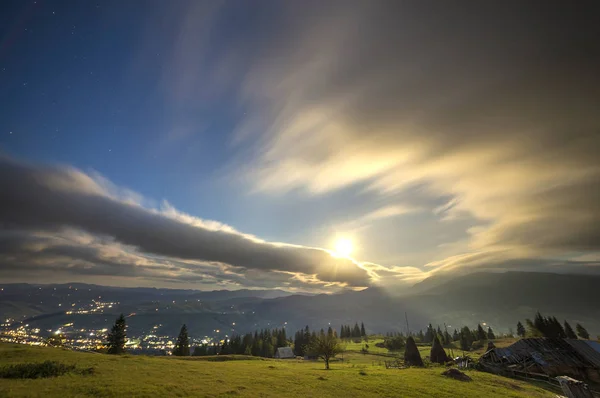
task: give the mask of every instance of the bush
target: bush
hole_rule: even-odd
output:
[[[383,344],[385,348],[386,348],[390,351],[395,351],[400,350],[405,347],[405,342],[402,336],[397,336],[395,337],[386,337]]]
[[[56,377],[63,375],[76,369],[75,365],[68,365],[60,363],[56,361],[47,361],[40,363],[28,363],[11,365],[0,368],[0,378],[21,379],[30,379]],[[85,372],[92,373],[89,369]]]
[[[480,349],[484,347],[485,345],[485,341],[481,340],[477,340],[472,343],[471,349],[474,350]]]

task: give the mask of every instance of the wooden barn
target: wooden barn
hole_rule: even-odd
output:
[[[294,359],[295,357],[291,347],[279,347],[276,352],[275,354],[275,358],[282,359]]]
[[[509,347],[501,348],[493,347],[480,357],[479,363],[485,369],[494,373],[509,375],[523,375],[523,373],[533,375],[544,375],[553,377],[567,375],[578,379],[588,380],[600,384],[600,343],[588,340],[578,340],[554,338],[526,338],[518,341]]]

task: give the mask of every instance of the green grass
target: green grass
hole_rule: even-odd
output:
[[[80,396],[111,397],[201,396],[214,397],[235,395],[246,397],[303,397],[310,396],[329,397],[346,396],[375,397],[388,396],[423,397],[480,397],[484,396],[503,397],[553,397],[552,393],[526,383],[476,371],[467,372],[474,380],[468,383],[456,381],[442,376],[443,367],[396,369],[388,369],[375,363],[380,357],[351,352],[346,354],[345,362],[333,362],[331,371],[324,370],[322,362],[291,360],[253,360],[235,356],[226,361],[212,361],[197,358],[181,359],[170,357],[118,356],[67,351],[62,349],[0,344],[0,366],[15,364],[43,362],[49,360],[84,368],[94,368],[93,374],[68,373],[62,376],[44,379],[0,379],[0,396],[15,397],[76,397]]]

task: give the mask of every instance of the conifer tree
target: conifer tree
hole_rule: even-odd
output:
[[[488,340],[492,340],[496,339],[495,335],[492,329],[490,328],[492,327],[488,327],[487,336]]]
[[[564,323],[564,327],[565,333],[568,339],[577,339],[577,336],[569,323],[565,320]]]
[[[365,327],[363,322],[361,322],[361,330],[360,328],[361,335],[362,337],[366,336],[366,332]]]
[[[460,336],[460,346],[463,351],[469,351],[471,346],[471,343],[469,338],[470,332],[468,334],[461,331]]]
[[[457,329],[454,329],[454,332],[452,338],[453,341],[457,341],[460,340],[460,335]]]
[[[526,330],[522,323],[519,321],[517,324],[517,335],[523,338],[526,334]]]
[[[126,331],[126,323],[125,318],[122,313],[117,319],[111,330],[108,335],[108,339],[107,343],[108,349],[107,353],[117,355],[125,353]]]
[[[487,336],[484,329],[483,328],[479,323],[477,326],[477,339],[480,340],[486,340]]]
[[[361,334],[360,329],[358,325],[358,323],[355,323],[354,327],[352,331],[352,338],[361,337]]]
[[[429,324],[425,333],[423,342],[426,343],[431,343],[433,340],[434,336],[434,332],[433,328],[431,324]]]
[[[186,325],[184,323],[180,330],[180,332],[173,351],[173,355],[178,356],[189,356],[190,352],[189,339]],[[224,346],[226,351],[227,339],[225,341]]]
[[[449,345],[452,341],[452,337],[447,330],[445,330],[443,335],[444,341],[444,345]]]
[[[579,337],[580,338],[585,340],[589,340],[590,337],[588,332],[587,331],[581,324],[577,323],[576,326],[577,334]]]
[[[420,366],[420,367],[424,366],[420,353],[412,336],[409,336],[406,342],[404,357],[405,364],[409,366]]]

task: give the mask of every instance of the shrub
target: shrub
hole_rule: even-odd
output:
[[[0,368],[0,378],[23,379],[47,378],[60,376],[75,370],[75,365],[68,365],[60,363],[56,361],[46,361],[41,363],[28,363],[11,365]],[[87,373],[91,373],[88,369]]]
[[[482,340],[477,340],[472,343],[471,349],[474,350],[480,349],[484,347],[485,346],[485,342]]]

